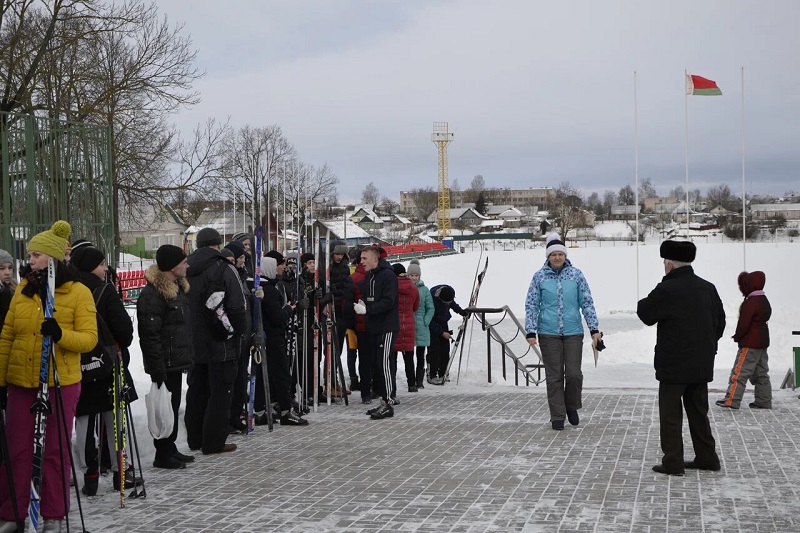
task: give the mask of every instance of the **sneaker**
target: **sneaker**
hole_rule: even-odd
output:
[[[233,443],[226,443],[221,450],[209,452],[203,451],[202,453],[205,455],[211,455],[225,453],[233,452],[237,449],[237,445]]]
[[[552,429],[555,430],[563,430],[564,428],[564,420],[553,420],[552,422],[551,420]]]
[[[418,390],[417,386],[412,385],[408,387],[408,391],[409,393],[418,392]]]
[[[652,467],[652,470],[657,473],[670,475],[677,476],[684,476],[684,470],[669,470],[661,464],[659,464]]]
[[[63,525],[63,520],[51,519],[45,519],[42,531],[42,533],[61,533]]]
[[[184,469],[186,466],[184,462],[178,460],[171,457],[166,458],[156,458],[153,463],[154,468],[173,469]]]
[[[728,399],[721,399],[723,400],[718,400],[714,403],[718,406],[731,409],[739,409],[739,406],[735,406],[731,404],[727,404]]]
[[[88,474],[84,474],[84,484],[81,490],[82,494],[89,496],[95,496],[97,493],[99,481],[99,474],[95,473],[91,474],[87,473]]]
[[[771,409],[771,406],[765,406],[759,405],[755,402],[749,403],[749,405],[750,408],[759,409]]]
[[[568,410],[567,412],[567,416],[568,420],[571,425],[576,426],[579,424],[579,416],[577,410]]]
[[[172,458],[182,462],[185,463],[189,463],[194,462],[195,458],[194,456],[190,455],[183,454],[179,452],[175,452],[172,456]]]
[[[372,408],[367,411],[366,410],[366,415],[369,416],[371,416],[379,410],[380,410],[381,406],[379,405],[376,407]]]
[[[387,403],[382,401],[377,411],[371,414],[371,418],[377,420],[386,418],[393,417],[394,412],[392,406]]]
[[[290,410],[287,414],[281,416],[280,421],[280,425],[303,426],[308,425],[308,421],[300,417],[294,410]]]
[[[269,422],[267,413],[265,412],[258,415],[257,414],[254,418],[254,423],[257,427],[258,426],[268,425]]]
[[[720,471],[722,466],[718,462],[714,464],[706,465],[701,464],[694,461],[685,461],[684,464],[685,469],[707,470],[710,471]]]
[[[428,382],[433,385],[443,385],[445,380],[441,377],[435,376],[428,378]]]
[[[400,401],[395,397],[390,397],[388,403],[391,405],[400,405]]]

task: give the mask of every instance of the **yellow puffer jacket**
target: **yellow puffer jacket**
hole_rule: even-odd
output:
[[[21,292],[28,282],[23,279],[14,296],[0,336],[0,386],[11,384],[26,388],[38,388],[43,336],[39,333],[45,315],[39,294],[28,297]],[[56,363],[61,386],[71,385],[81,381],[80,354],[89,351],[96,345],[98,339],[95,306],[92,293],[79,281],[66,281],[55,289],[54,302],[54,316],[62,330],[62,338],[55,345]],[[49,372],[49,386],[54,386],[52,368]]]

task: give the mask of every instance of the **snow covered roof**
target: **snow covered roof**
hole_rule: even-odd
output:
[[[800,211],[800,203],[784,203],[780,204],[755,204],[751,206],[751,211]]]
[[[352,216],[352,217],[359,216],[366,217],[371,221],[377,223],[383,222],[383,219],[376,214],[372,209],[365,207],[361,207],[356,209]]]
[[[348,220],[344,221],[340,219],[335,220],[325,221],[320,220],[316,221],[325,228],[330,229],[331,233],[338,238],[357,239],[371,239],[372,236],[356,224]]]
[[[512,205],[488,205],[486,208],[486,216],[498,216],[502,213],[510,209],[517,209]]]
[[[503,227],[504,225],[504,220],[485,220],[481,222],[480,226],[483,227]]]
[[[488,220],[488,217],[482,215],[472,208],[450,208],[450,219],[455,220],[466,217]],[[438,207],[427,219],[428,222],[436,222],[438,219]]]

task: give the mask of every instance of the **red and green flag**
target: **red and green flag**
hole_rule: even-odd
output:
[[[709,79],[695,75],[686,75],[686,95],[704,95],[709,96],[722,95],[721,91],[715,82]]]

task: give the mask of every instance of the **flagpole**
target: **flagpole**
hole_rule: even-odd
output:
[[[636,300],[639,301],[639,212],[639,186],[638,163],[638,116],[637,93],[637,73],[634,69],[633,76],[634,100],[634,129],[635,165],[635,193],[636,197],[635,206],[636,222],[635,226],[636,238]]]
[[[742,229],[743,247],[742,251],[743,255],[743,270],[746,270],[746,167],[745,162],[746,158],[745,141],[745,119],[744,96],[744,70],[742,65],[741,70],[741,103],[742,125]]]
[[[685,171],[686,199],[685,197],[686,222],[687,226],[686,231],[687,240],[689,235],[689,169],[688,150],[689,146],[688,109],[688,91],[685,87],[684,93],[685,105]],[[688,77],[688,70],[685,69],[684,83],[686,87]]]

